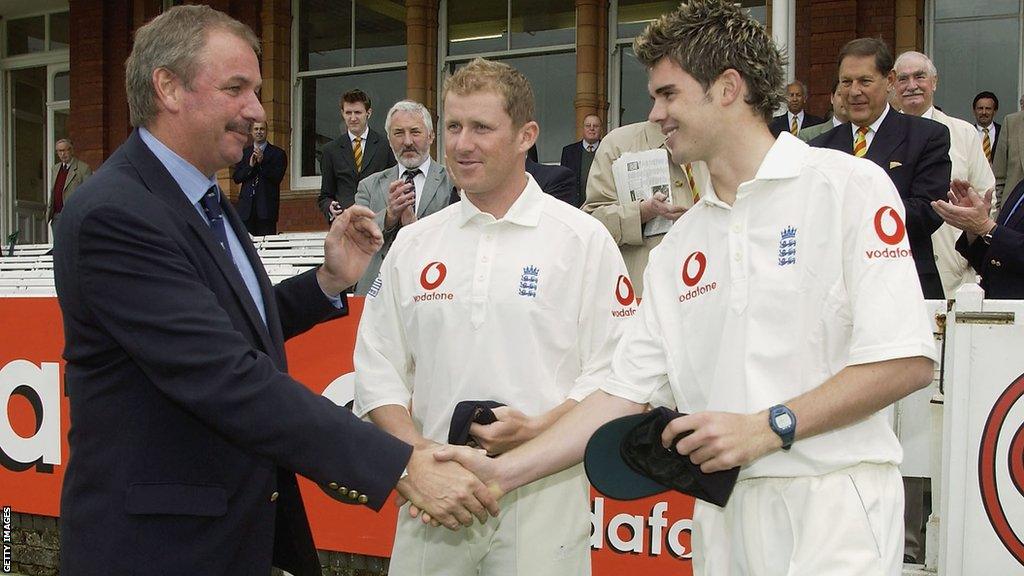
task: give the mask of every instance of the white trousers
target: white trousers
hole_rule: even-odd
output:
[[[902,479],[896,465],[863,463],[824,475],[792,478],[754,478],[738,482],[726,507],[722,508],[698,500],[695,507],[693,542],[694,576],[900,576],[902,569],[904,528],[903,523],[904,501]]]
[[[425,525],[418,519],[410,518],[406,506],[400,510],[398,524],[389,570],[391,576],[591,576],[589,487],[580,464],[562,472],[537,481],[509,493],[500,501],[501,513],[482,525],[475,521],[474,526],[454,532],[444,528]]]

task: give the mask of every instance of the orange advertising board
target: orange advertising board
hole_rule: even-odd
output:
[[[63,330],[56,298],[0,298],[0,493],[0,506],[9,506],[16,512],[59,517],[60,488],[69,452],[66,438],[69,427],[68,403],[63,390]],[[652,574],[691,575],[690,558],[693,499],[674,493],[629,502],[615,501],[594,492],[592,500],[592,532],[593,574],[599,576],[646,571]],[[382,557],[390,555],[398,508],[387,504],[380,513],[334,500],[311,481],[299,479],[317,548]],[[350,299],[350,316],[324,324],[286,343],[291,375],[318,394],[327,393],[334,400],[345,399],[341,376],[352,371],[352,352],[363,299]]]

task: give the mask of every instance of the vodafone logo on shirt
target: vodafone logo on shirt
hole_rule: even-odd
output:
[[[911,257],[911,252],[909,248],[900,246],[906,236],[906,226],[898,212],[892,206],[882,206],[876,212],[873,219],[873,224],[875,233],[885,246],[880,248],[866,250],[866,259],[890,259]]]
[[[707,268],[707,259],[704,253],[699,251],[695,251],[688,256],[684,261],[681,270],[681,276],[684,286],[691,289],[682,293],[679,297],[679,302],[685,302],[701,296],[717,288],[717,283],[713,281],[709,283],[699,284],[704,275]]]
[[[635,296],[635,292],[631,282],[627,276],[623,275],[619,275],[616,283],[615,292],[616,299],[623,308],[611,311],[612,317],[629,317],[635,315],[636,309],[633,304],[639,302]]]
[[[447,292],[435,292],[436,289],[442,285],[446,278],[447,274],[447,269],[444,263],[438,261],[434,261],[427,264],[422,270],[419,277],[419,282],[426,293],[414,295],[413,300],[417,302],[440,300],[453,300],[454,294]]]

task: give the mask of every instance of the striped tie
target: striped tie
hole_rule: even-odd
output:
[[[867,149],[866,135],[870,128],[868,127],[861,127],[856,131],[856,135],[853,152],[856,157],[863,157],[866,155]]]
[[[361,137],[356,137],[353,141],[353,151],[355,163],[357,170],[357,172],[361,172],[362,169],[363,151],[361,143],[362,141]]]
[[[791,127],[790,132],[795,136],[797,136],[799,132],[799,127],[797,119],[798,118],[794,115],[792,118]]]
[[[989,135],[989,128],[983,128],[983,139],[982,143],[984,152],[989,162],[991,163],[993,159],[992,155],[992,151],[991,142]]]
[[[684,167],[687,177],[688,183],[690,187],[692,196],[692,204],[695,205],[699,202],[700,196],[696,184],[692,171],[691,164],[687,162]]]

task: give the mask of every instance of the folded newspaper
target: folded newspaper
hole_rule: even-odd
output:
[[[612,170],[619,202],[624,205],[642,200],[648,200],[656,193],[660,192],[666,196],[666,202],[672,203],[669,164],[669,157],[667,151],[659,148],[640,152],[626,152],[613,162]],[[672,220],[658,216],[643,225],[644,236],[648,237],[667,233],[673,224]]]

